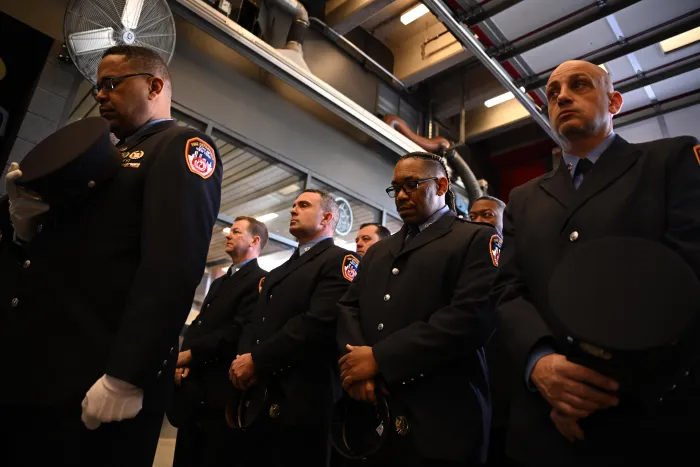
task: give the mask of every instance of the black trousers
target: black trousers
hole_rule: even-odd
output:
[[[327,424],[298,426],[282,425],[273,422],[265,421],[262,423],[246,431],[241,444],[241,458],[245,467],[328,467],[330,454],[330,438]]]
[[[92,431],[85,428],[80,418],[82,407],[56,408],[49,408],[0,404],[0,419],[3,427],[0,437],[0,464],[4,467],[34,467],[46,465],[57,466],[98,467],[152,467],[158,442],[163,417],[163,413],[150,413],[142,410],[135,419],[103,424],[97,429]]]
[[[229,427],[226,422],[223,408],[216,409],[212,408],[199,413],[195,419],[184,423],[178,428],[173,467],[234,467],[241,464],[239,448],[239,443],[242,433]]]

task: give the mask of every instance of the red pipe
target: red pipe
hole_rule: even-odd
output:
[[[443,137],[427,138],[421,136],[412,131],[402,119],[395,115],[386,115],[383,119],[385,123],[406,137],[426,151],[435,154],[441,154],[450,147],[452,146],[452,143]]]

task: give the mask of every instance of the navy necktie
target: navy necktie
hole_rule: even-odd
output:
[[[594,163],[587,159],[583,157],[577,164],[572,180],[575,180],[578,175],[581,175],[581,183],[586,176],[586,174],[594,167]]]

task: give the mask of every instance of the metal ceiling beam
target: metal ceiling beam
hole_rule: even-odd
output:
[[[598,49],[600,53],[593,52],[577,58],[597,64],[606,63],[660,42],[664,40],[700,26],[700,8],[686,14],[626,38],[622,41]],[[535,75],[517,80],[515,84],[525,87],[526,91],[530,91],[546,85],[549,75],[554,68],[540,72]]]
[[[619,128],[662,115],[696,105],[700,105],[700,88],[654,103],[617,115],[613,120],[613,124],[615,128]]]
[[[346,34],[363,23],[383,9],[393,3],[393,0],[347,0],[329,13],[326,18],[326,23],[329,25],[341,35]]]
[[[633,76],[627,79],[614,83],[614,88],[621,93],[626,93],[679,75],[700,68],[700,52],[664,65],[646,71],[640,75]]]
[[[424,4],[429,8],[462,45],[474,55],[494,76],[508,91],[512,92],[515,98],[522,104],[535,120],[553,140],[557,141],[556,135],[550,127],[548,119],[531,99],[515,85],[512,78],[501,65],[487,54],[482,45],[465,26],[458,21],[453,15],[451,11],[442,0],[424,0]]]
[[[242,56],[266,71],[274,75],[336,115],[396,154],[403,155],[409,152],[420,151],[420,147],[391,128],[371,113],[322,80],[282,57],[278,51],[237,24],[200,0],[168,0],[171,10],[184,18],[200,29],[214,37]]]
[[[509,59],[547,43],[554,41],[562,36],[608,16],[637,3],[642,0],[610,0],[606,1],[597,1],[582,9],[580,14],[570,14],[521,37],[509,43],[502,44],[487,50],[491,56],[500,61]],[[553,30],[549,27],[557,25]]]
[[[457,14],[457,19],[469,27],[473,26],[488,19],[509,8],[519,3],[524,0],[504,0],[486,9],[480,6],[467,11],[466,10]],[[427,7],[427,2],[423,2]]]

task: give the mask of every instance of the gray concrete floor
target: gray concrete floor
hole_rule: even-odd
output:
[[[167,418],[165,418],[163,424],[155,459],[154,460],[153,467],[172,467],[175,445],[177,429],[168,423]]]

